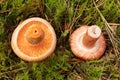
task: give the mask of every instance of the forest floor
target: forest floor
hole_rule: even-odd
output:
[[[120,0],[0,0],[0,80],[120,80]],[[11,47],[11,37],[14,30],[20,22],[24,21],[24,20],[32,17],[39,17],[47,20],[52,25],[55,30],[57,37],[57,44],[56,49],[52,55],[49,58],[39,62],[32,62],[32,63],[24,61],[15,55]],[[81,25],[96,25],[100,26],[101,29],[106,41],[107,45],[104,55],[99,59],[95,60],[89,60],[85,61],[80,59],[73,55],[73,54],[70,48],[69,42],[69,38],[72,32],[79,27],[81,27]]]

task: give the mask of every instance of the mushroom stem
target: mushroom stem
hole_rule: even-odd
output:
[[[32,44],[36,44],[40,42],[44,37],[44,32],[41,28],[41,27],[37,25],[34,25],[30,26],[27,30],[25,34],[25,37],[28,42]]]
[[[83,45],[88,48],[92,48],[98,39],[101,35],[101,30],[98,26],[94,25],[92,26],[90,26],[86,32],[83,37]]]

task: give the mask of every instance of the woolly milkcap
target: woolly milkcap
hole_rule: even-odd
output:
[[[103,54],[105,50],[106,46],[105,40],[103,35],[101,34],[101,30],[98,26],[94,25],[92,26],[82,26],[73,32],[71,36],[70,37],[70,46],[73,53],[74,54],[78,57],[85,60],[89,60],[96,59],[100,58]]]
[[[26,61],[30,61],[31,62],[36,61],[40,61],[46,58],[52,54],[55,49],[56,45],[56,35],[54,30],[52,26],[45,20],[44,19],[35,17],[36,18],[30,18],[26,20],[19,24],[15,30],[14,30],[11,41],[11,45],[13,50],[17,56]]]

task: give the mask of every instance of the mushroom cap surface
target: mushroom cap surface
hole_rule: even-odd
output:
[[[88,26],[81,26],[81,27],[75,30],[70,37],[70,46],[72,51],[74,55],[84,60],[89,60],[98,59],[103,55],[106,48],[106,44],[104,36],[101,34],[100,35],[98,39],[94,45],[94,47],[90,48],[86,48],[88,47],[84,46],[83,41],[83,37],[88,29],[90,27]]]
[[[41,18],[35,17],[31,18],[30,18],[26,20],[19,24],[15,30],[14,31],[12,35],[11,44],[13,50],[17,56],[26,61],[32,62],[36,61],[40,61],[48,57],[52,54],[55,49],[56,45],[56,35],[54,30],[52,26],[45,20]],[[28,41],[27,41],[25,36],[27,35],[25,34],[29,35],[30,38],[32,35],[33,39],[34,37],[38,37],[37,35],[41,36],[41,28],[44,33],[44,38],[36,44],[32,44]],[[35,33],[32,33],[32,31],[35,31]],[[30,28],[30,31],[27,30]],[[34,26],[31,28],[29,27]],[[35,30],[37,29],[38,31]],[[35,25],[35,29],[34,27]]]

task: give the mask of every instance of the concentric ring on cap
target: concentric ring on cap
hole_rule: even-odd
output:
[[[13,49],[13,50],[17,56],[26,61],[40,61],[46,58],[52,54],[55,49],[56,45],[56,35],[54,30],[52,26],[45,20],[44,19],[35,17],[36,18],[30,18],[26,20],[19,24],[15,30],[14,30],[11,41],[11,45]],[[44,34],[44,35],[43,39],[36,44],[32,44],[28,41],[27,40],[25,36],[25,35],[27,31],[31,26],[32,24],[33,28],[35,26],[37,26],[38,34],[40,30],[43,30]],[[34,35],[34,33],[30,33],[32,34],[33,37]],[[39,27],[41,28],[39,31]],[[36,27],[35,30],[36,32]],[[40,35],[39,33],[38,35]]]

